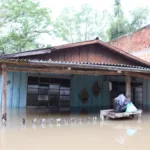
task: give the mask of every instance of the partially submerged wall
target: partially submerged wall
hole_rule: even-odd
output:
[[[22,108],[26,107],[26,101],[27,85],[27,77],[26,73],[20,72],[8,72],[7,77],[7,108]],[[0,106],[1,108],[2,96],[2,91],[0,90]],[[1,77],[0,75],[0,89],[1,89],[2,84]]]
[[[143,83],[143,106],[144,110],[150,110],[150,80],[149,79],[145,79]]]
[[[109,80],[107,79],[103,76],[99,76],[81,75],[73,75],[71,81],[71,104],[72,110],[74,113],[77,109],[78,112],[84,110],[88,109],[87,110],[92,112],[94,112],[96,108],[98,112],[101,108],[109,108],[111,104],[110,98],[109,85]],[[22,108],[26,107],[27,86],[27,74],[22,72],[8,72],[7,85],[7,107],[10,108]],[[144,78],[143,83],[143,106],[144,110],[149,109],[150,109],[150,80]],[[88,103],[83,104],[79,97],[80,92],[83,88],[87,88],[86,89],[89,94],[89,98],[87,102]],[[91,89],[93,84],[94,84],[97,80],[99,84],[101,89],[99,96],[95,97]],[[2,94],[0,90],[0,108],[1,106],[1,98]],[[0,77],[0,89],[1,89],[2,84],[1,79],[1,75]]]
[[[77,111],[81,111],[83,110],[89,112],[95,112],[96,110],[98,111],[103,108],[107,108],[107,110],[110,106],[110,102],[109,83],[108,81],[104,81],[104,76],[99,76],[81,75],[74,75],[71,82],[72,87],[71,88],[72,93],[71,96],[71,104],[72,110],[73,112]],[[84,105],[79,97],[79,95],[80,93],[83,88],[85,88],[89,95],[88,101],[87,101]],[[99,85],[101,89],[101,90],[100,94],[96,97],[96,95],[95,97],[91,89],[96,80],[97,82],[98,80]]]

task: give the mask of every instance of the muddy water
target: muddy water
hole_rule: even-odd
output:
[[[89,116],[91,120],[87,120],[88,116],[74,115],[75,116],[70,115],[56,115],[48,114],[45,110],[45,112],[40,110],[36,111],[22,110],[9,110],[7,126],[5,127],[1,125],[0,128],[0,150],[51,150],[49,149],[56,150],[61,150],[59,149],[66,150],[91,150],[95,149],[96,150],[100,149],[105,150],[112,150],[110,149],[118,150],[122,150],[126,149],[131,150],[135,150],[133,149],[139,150],[143,149],[145,150],[149,150],[150,140],[150,114],[144,114],[140,120],[135,119],[133,120],[122,120],[112,121],[108,120],[103,122],[99,120],[99,114],[97,114],[97,120],[93,120],[93,116]],[[60,118],[64,119],[69,118],[73,118],[71,117],[75,117],[76,121],[67,123],[61,122],[63,123],[56,122],[55,123],[55,119]],[[54,121],[49,124],[47,121],[45,125],[41,125],[40,120],[43,118],[48,119],[53,117]],[[26,125],[22,125],[20,121],[22,117],[25,117],[27,121]],[[36,117],[37,119],[37,124],[32,126],[32,119]]]

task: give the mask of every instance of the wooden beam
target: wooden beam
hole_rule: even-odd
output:
[[[8,68],[9,71],[17,71],[26,72],[41,73],[50,73],[65,74],[75,74],[90,75],[123,75],[122,73],[118,73],[114,71],[110,71],[96,70],[71,70],[60,68],[55,69],[57,68],[46,69],[44,68],[45,69],[37,68],[20,68],[15,67],[11,68]]]
[[[7,69],[10,71],[16,71],[27,72],[40,73],[44,72],[42,73],[49,73],[64,74],[75,74],[90,75],[113,75],[120,76],[122,75],[134,77],[143,78],[150,79],[150,75],[146,74],[138,73],[125,72],[119,73],[117,71],[113,71],[97,70],[78,70],[80,69],[76,70],[70,70],[62,68],[55,68],[57,67],[49,68],[43,68],[45,69],[39,68],[29,68],[25,67],[21,68],[17,67],[12,67]]]
[[[1,59],[3,60],[0,60],[0,63],[5,63],[9,66],[28,67],[38,68],[42,68],[45,67],[43,68],[59,67],[65,68],[70,67],[76,69],[84,69],[97,70],[118,71],[118,70],[123,72],[127,72],[140,73],[150,74],[150,70],[149,69],[137,68],[124,67],[118,66],[111,66],[91,64],[85,64],[79,63],[81,64],[75,63],[68,63],[68,64],[65,62],[56,62],[54,63],[53,61],[45,62],[39,63],[41,62],[28,61],[30,62],[26,61],[5,60]]]
[[[130,76],[126,76],[126,97],[131,100],[131,77]]]
[[[7,117],[6,107],[7,99],[7,66],[4,64],[1,65],[2,71],[2,119],[5,119],[6,121]]]
[[[148,74],[137,73],[125,72],[124,75],[127,76],[136,77],[141,78],[150,79],[150,75]]]

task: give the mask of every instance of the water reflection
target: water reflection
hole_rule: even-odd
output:
[[[128,136],[133,136],[137,131],[137,129],[128,129],[127,128],[126,133]]]
[[[125,144],[129,137],[135,136],[135,135],[138,131],[142,129],[142,126],[137,125],[138,120],[126,120],[126,122],[124,121],[114,121],[110,120],[112,121],[108,120],[110,121],[101,121],[100,123],[100,127],[106,128],[105,127],[107,126],[111,128],[113,131],[114,129],[116,134],[118,133],[122,133],[118,135],[119,136],[114,137],[115,141],[120,144],[123,145],[121,144]]]
[[[120,144],[125,144],[125,143],[128,139],[130,135],[130,137],[136,134],[137,130],[138,129],[131,128],[133,129],[128,128],[130,129],[126,129],[126,131],[124,131],[124,133],[118,137],[115,138],[116,142]]]
[[[36,129],[36,124],[32,124],[32,128],[35,129]]]
[[[122,136],[115,138],[116,142],[120,144],[124,144],[125,142],[125,140],[123,136]]]
[[[119,120],[115,121],[111,120],[101,121],[98,114],[94,115],[74,115],[66,114],[68,115],[53,114],[49,114],[43,111],[25,110],[9,110],[7,126],[2,126],[0,123],[0,149],[3,150],[30,150],[34,149],[38,150],[45,149],[56,149],[54,150],[61,149],[72,150],[83,149],[90,150],[94,148],[97,149],[114,149],[119,150],[124,147],[128,147],[128,149],[141,149],[141,143],[136,141],[142,141],[142,137],[144,136],[144,144],[147,145],[149,144],[150,133],[149,130],[150,118],[150,114],[144,114],[139,124],[137,119],[129,120]],[[22,124],[22,118],[25,118],[26,122],[25,124]]]

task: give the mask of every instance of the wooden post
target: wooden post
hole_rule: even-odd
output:
[[[2,69],[2,119],[8,120],[7,119],[6,107],[7,99],[6,101],[7,95],[6,96],[7,86],[7,66],[4,64],[3,63],[1,67]]]
[[[131,77],[130,76],[126,76],[126,97],[131,100]]]

